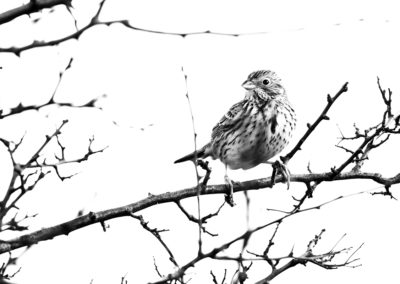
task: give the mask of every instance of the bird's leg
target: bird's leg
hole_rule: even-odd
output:
[[[226,185],[229,187],[229,191],[228,194],[225,195],[225,200],[231,207],[235,206],[235,203],[233,199],[233,182],[229,177],[227,171],[228,173],[227,165],[225,165],[225,175],[224,177]]]
[[[273,170],[272,177],[271,175],[272,187],[275,183],[275,181],[276,173],[279,172],[282,176],[287,185],[287,189],[289,190],[290,186],[290,172],[286,164],[285,164],[279,160],[274,161],[276,162],[268,162],[266,163],[272,164]]]
[[[274,165],[274,163],[268,162],[266,162],[272,165],[271,183],[271,188],[275,185],[276,175],[277,169]]]

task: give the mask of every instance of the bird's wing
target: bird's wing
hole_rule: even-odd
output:
[[[235,126],[240,120],[240,118],[245,110],[245,106],[247,102],[247,100],[243,100],[233,105],[229,110],[220,120],[214,127],[212,131],[212,139],[219,136],[223,133]]]

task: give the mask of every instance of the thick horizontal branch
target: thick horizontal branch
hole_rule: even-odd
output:
[[[0,14],[0,25],[11,21],[18,17],[22,16],[23,15],[29,15],[33,13],[41,11],[43,9],[47,8],[51,8],[58,5],[64,5],[68,7],[72,6],[71,5],[71,0],[32,0],[27,3],[23,5]]]
[[[131,214],[158,204],[164,203],[175,202],[187,198],[197,196],[198,187],[187,188],[187,189],[150,196],[137,202],[124,206],[97,212],[93,212],[64,223],[47,228],[42,229],[7,241],[0,241],[0,254],[19,248],[27,246],[62,235],[67,235],[71,232],[90,225],[103,222],[110,219],[127,216],[131,217]],[[304,183],[311,182],[319,182],[337,180],[363,179],[372,180],[387,187],[400,183],[400,173],[392,177],[384,177],[377,173],[357,172],[359,173],[352,172],[342,173],[332,178],[331,172],[324,173],[296,174],[291,175],[291,181]],[[254,190],[271,187],[272,183],[270,178],[258,179],[235,183],[233,188],[234,192],[238,192],[246,190]],[[225,184],[218,185],[210,185],[201,191],[201,195],[218,194],[223,194],[227,193],[227,188]],[[282,176],[276,177],[276,182],[284,182]]]

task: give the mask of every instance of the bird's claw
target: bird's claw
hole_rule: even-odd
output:
[[[229,187],[229,191],[225,196],[225,201],[232,207],[236,205],[233,199],[233,181],[227,176],[229,175],[225,175],[225,182],[228,187]]]
[[[271,178],[272,182],[272,187],[275,183],[275,179],[277,171],[278,172],[282,175],[284,181],[286,182],[287,186],[287,190],[291,189],[290,188],[290,172],[288,168],[285,164],[278,160],[272,164],[273,168],[273,173]]]

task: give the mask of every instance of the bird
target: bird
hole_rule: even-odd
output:
[[[245,98],[234,104],[212,129],[211,141],[198,150],[187,155],[175,161],[177,163],[210,157],[214,159],[219,159],[225,166],[225,180],[230,188],[230,194],[233,203],[233,184],[228,175],[228,168],[233,170],[240,169],[246,170],[263,163],[274,164],[269,160],[280,153],[288,144],[293,135],[297,121],[295,112],[288,99],[286,91],[282,84],[280,77],[272,70],[259,70],[249,74],[242,86],[245,90]],[[290,174],[285,164],[278,162],[282,174],[286,179],[289,187]]]

